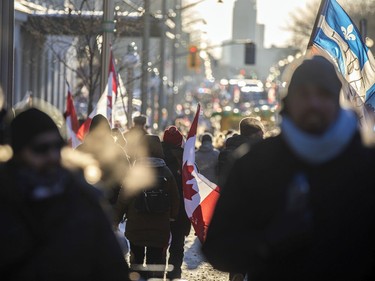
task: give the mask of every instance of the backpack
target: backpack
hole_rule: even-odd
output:
[[[155,186],[142,190],[135,200],[135,207],[138,212],[147,213],[163,213],[168,212],[170,208],[170,204],[169,195],[167,191],[167,178],[160,176],[156,179]]]

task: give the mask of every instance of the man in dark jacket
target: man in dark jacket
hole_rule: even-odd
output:
[[[139,148],[139,144],[141,139],[144,135],[148,134],[146,127],[147,120],[147,116],[143,115],[138,115],[140,116],[135,116],[133,119],[134,126],[130,128],[126,131],[123,134],[124,137],[127,143],[127,151],[131,163],[134,164],[135,161],[137,157],[143,157],[145,156],[143,152]]]
[[[352,111],[341,107],[339,99],[341,84],[334,67],[328,60],[320,56],[316,56],[304,60],[295,70],[288,85],[288,94],[285,98],[282,115],[281,132],[278,136],[268,138],[254,146],[250,152],[235,162],[217,205],[202,249],[209,262],[216,268],[226,271],[247,271],[250,280],[262,281],[269,280],[307,281],[326,280],[374,280],[374,272],[375,180],[373,176],[373,168],[375,164],[375,149],[364,146],[358,127],[357,115]]]
[[[184,140],[183,136],[176,126],[169,126],[164,132],[162,145],[165,157],[165,162],[175,177],[180,197],[180,205],[177,218],[173,221],[171,221],[171,233],[172,237],[169,249],[169,257],[168,264],[173,266],[173,269],[167,273],[167,277],[169,280],[180,279],[182,271],[181,267],[183,262],[184,254],[185,238],[189,235],[191,228],[191,223],[186,213],[185,208],[183,191],[182,176],[183,149],[182,147]]]
[[[166,252],[169,243],[171,230],[170,221],[175,220],[178,214],[179,204],[179,198],[178,189],[175,178],[163,159],[164,155],[160,139],[157,135],[146,134],[141,139],[139,145],[144,145],[147,151],[147,157],[137,158],[135,162],[135,169],[141,169],[145,171],[141,176],[156,179],[148,185],[143,186],[135,196],[127,196],[123,193],[124,187],[121,191],[115,206],[116,214],[116,226],[125,216],[126,222],[125,235],[129,241],[131,250],[130,257],[131,262],[130,267],[144,278],[163,278],[166,264]],[[157,188],[163,190],[167,200],[163,200],[156,202],[166,207],[159,210],[152,210],[143,205],[141,199],[145,199],[141,195],[148,190]],[[148,268],[148,273],[143,266],[144,260]],[[157,194],[150,196],[155,199]]]
[[[107,203],[97,189],[87,183],[75,174],[62,167],[60,153],[64,142],[55,123],[48,115],[37,109],[32,108],[18,114],[12,121],[10,127],[11,146],[14,154],[12,159],[0,165],[0,219],[1,223],[0,240],[0,280],[53,280],[57,281],[76,280],[98,281],[107,280],[130,280],[128,276],[128,267],[110,223],[109,215],[103,208],[103,204]]]
[[[101,176],[100,181],[96,187],[100,187],[112,206],[115,204],[121,187],[131,166],[129,158],[125,150],[115,141],[107,118],[101,114],[97,114],[91,121],[88,134],[85,137],[84,142],[77,146],[76,150],[91,155],[98,163],[101,170]]]
[[[264,127],[261,121],[254,117],[244,117],[239,124],[239,134],[236,133],[229,137],[225,142],[224,148],[220,152],[218,158],[218,166],[219,186],[224,186],[225,181],[228,174],[235,160],[239,158],[248,152],[251,146],[257,142],[263,139],[264,135]]]

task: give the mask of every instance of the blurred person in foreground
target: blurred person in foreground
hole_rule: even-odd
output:
[[[129,269],[113,231],[108,214],[103,208],[107,202],[99,192],[76,173],[66,169],[61,165],[61,150],[65,144],[55,123],[46,113],[34,108],[30,108],[20,113],[10,122],[10,141],[14,155],[9,161],[0,165],[0,214],[2,225],[0,233],[0,280],[85,280],[89,281],[98,280],[128,280]]]
[[[114,137],[113,137],[111,128],[107,118],[101,114],[97,114],[93,118],[90,124],[89,131],[85,137],[83,142],[75,149],[88,154],[98,161],[101,171],[101,176],[100,181],[95,185],[102,190],[112,206],[116,203],[119,192],[129,171],[131,165],[129,158],[125,150],[116,142]]]
[[[281,133],[256,144],[249,152],[234,163],[215,210],[202,251],[210,263],[216,268],[224,271],[247,272],[249,280],[260,281],[270,280],[307,281],[349,281],[374,280],[375,179],[373,175],[373,168],[375,164],[375,150],[364,145],[357,116],[355,112],[340,105],[340,92],[342,84],[333,65],[325,57],[313,56],[305,59],[293,70],[282,112]]]
[[[181,267],[183,263],[185,240],[189,234],[191,229],[191,223],[186,213],[185,208],[183,191],[182,174],[183,152],[184,137],[183,136],[176,126],[173,125],[166,128],[164,132],[162,145],[165,157],[164,157],[166,164],[171,171],[175,178],[178,188],[180,199],[180,205],[177,218],[170,223],[171,227],[171,236],[172,234],[169,250],[169,257],[168,264],[173,266],[173,269],[167,273],[167,277],[169,280],[180,279],[182,271]]]

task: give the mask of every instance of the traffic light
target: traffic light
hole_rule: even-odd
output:
[[[199,69],[200,65],[200,60],[199,51],[197,47],[198,46],[192,45],[189,47],[188,62],[188,67],[191,69],[195,70]]]
[[[245,43],[245,64],[255,64],[255,63],[256,45],[252,42],[249,43]]]

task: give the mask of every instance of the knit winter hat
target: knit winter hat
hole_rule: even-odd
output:
[[[38,109],[34,108],[30,108],[20,113],[11,121],[10,128],[10,132],[11,144],[12,148],[15,153],[19,151],[26,146],[30,144],[35,137],[43,133],[53,131],[57,132],[61,137],[59,130],[57,126],[50,116]]]
[[[327,90],[332,94],[339,96],[342,84],[337,75],[334,65],[328,60],[322,56],[314,56],[310,59],[305,59],[295,70],[293,74],[288,88],[288,92],[292,92],[298,87],[302,85],[309,84],[314,84],[319,86]]]
[[[172,125],[173,126],[169,126],[164,132],[163,139],[164,142],[175,146],[180,146],[181,148],[183,141],[183,137],[181,133],[178,129],[177,127]]]

